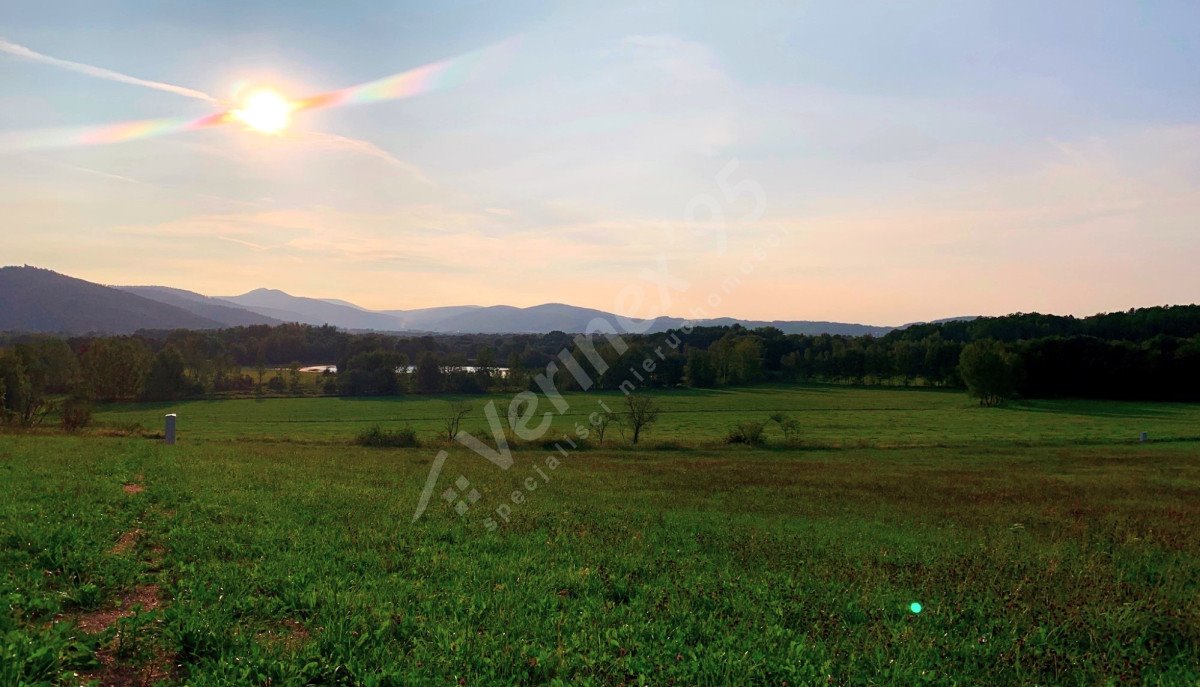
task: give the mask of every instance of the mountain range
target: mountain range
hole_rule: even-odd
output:
[[[35,267],[0,267],[0,331],[41,332],[64,334],[127,334],[142,329],[208,329],[293,322],[315,325],[331,325],[345,330],[428,333],[544,333],[552,331],[583,332],[594,318],[601,318],[616,324],[616,314],[554,302],[530,307],[462,305],[404,310],[373,311],[342,300],[294,296],[278,290],[261,288],[237,296],[213,297],[165,286],[104,286]],[[692,323],[715,326],[740,324],[748,328],[774,326],[787,333],[808,334],[883,335],[896,327],[814,321],[764,321],[720,318]],[[645,325],[648,332],[666,331],[684,325],[686,319],[661,316]]]

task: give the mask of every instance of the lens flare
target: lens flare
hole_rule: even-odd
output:
[[[915,601],[910,604],[909,609],[912,613],[917,614],[922,613],[923,607],[921,603]]]
[[[358,85],[292,100],[269,88],[257,88],[234,105],[200,118],[170,118],[124,122],[99,126],[7,132],[0,135],[0,151],[11,151],[61,147],[110,144],[208,128],[231,123],[241,123],[251,130],[264,134],[281,135],[290,125],[293,114],[303,111],[407,98],[455,87],[478,77],[484,68],[496,66],[520,40],[518,36],[495,45]]]
[[[245,99],[242,106],[229,112],[232,117],[242,122],[252,129],[262,133],[277,135],[284,131],[290,123],[292,113],[296,106],[276,91],[266,88],[253,91]]]

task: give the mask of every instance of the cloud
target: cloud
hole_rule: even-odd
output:
[[[263,252],[280,247],[278,246],[274,246],[264,245],[224,235],[217,235],[218,239],[237,244],[251,249],[258,252]]]
[[[85,75],[114,82],[138,86],[171,93],[212,103],[218,103],[217,99],[203,92],[174,84],[143,79],[100,67],[53,57],[37,52],[27,47],[0,38],[0,51],[27,60],[57,67]]]
[[[417,166],[399,159],[387,151],[368,141],[339,135],[312,131],[297,131],[296,135],[297,139],[326,149],[350,151],[369,156],[381,160],[413,177],[420,182],[430,186],[435,186]]]

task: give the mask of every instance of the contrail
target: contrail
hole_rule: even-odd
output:
[[[110,81],[145,87],[205,101],[211,103],[218,103],[217,99],[203,92],[177,85],[144,79],[103,68],[48,56],[21,45],[0,38],[0,50],[13,56],[40,63],[55,66],[82,74]]]
[[[296,131],[300,138],[316,145],[335,150],[340,149],[367,155],[382,160],[392,166],[410,175],[420,182],[430,186],[435,185],[417,166],[399,159],[387,151],[368,141],[339,135],[312,131]]]

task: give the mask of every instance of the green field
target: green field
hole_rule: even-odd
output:
[[[1061,444],[1135,442],[1143,431],[1156,440],[1200,439],[1200,406],[1193,404],[1143,403],[1096,401],[1025,401],[983,411],[959,391],[862,389],[833,386],[767,386],[730,390],[684,390],[656,394],[664,414],[649,434],[649,441],[698,445],[721,442],[730,426],[742,420],[766,421],[773,411],[785,412],[803,423],[802,447],[930,447],[975,444]],[[412,396],[395,398],[286,398],[190,401],[178,403],[111,405],[97,415],[98,422],[132,423],[161,431],[163,414],[178,413],[180,436],[191,440],[268,439],[307,442],[343,442],[375,423],[387,428],[412,426],[420,436],[434,438],[447,414],[447,397]],[[549,437],[573,432],[575,425],[602,408],[600,402],[619,410],[622,396],[619,392],[563,394],[570,410],[556,418]],[[504,417],[511,394],[453,398],[471,403],[476,410],[462,427],[481,435],[488,434],[481,407],[493,400]],[[553,409],[543,398],[539,413]]]
[[[452,449],[428,512],[414,524],[413,512],[437,448],[369,449],[349,445],[356,432],[373,424],[414,427],[421,438],[432,437],[445,413],[445,399],[269,399],[106,407],[97,421],[158,429],[164,412],[180,413],[180,443],[172,448],[144,438],[34,434],[0,435],[0,594],[9,608],[0,621],[0,684],[81,684],[77,674],[108,684],[267,685],[668,685],[1200,685],[1200,406],[1091,402],[1029,402],[982,410],[958,393],[827,387],[769,388],[661,394],[664,416],[639,450],[620,443],[572,453],[550,470],[545,450],[517,450],[507,472],[462,449]],[[776,433],[764,449],[722,445],[726,429],[739,420],[763,420],[775,410],[789,413],[803,425],[801,445],[787,448]],[[437,496],[461,475],[483,495],[462,517]],[[620,396],[577,394],[557,429],[568,432],[603,400],[614,406]],[[466,427],[485,427],[477,411]]]

